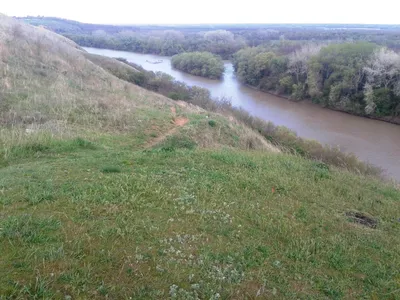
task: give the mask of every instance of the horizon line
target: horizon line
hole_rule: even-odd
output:
[[[123,26],[138,26],[142,25],[153,26],[195,26],[230,25],[314,25],[349,25],[353,26],[357,25],[366,26],[400,26],[400,23],[334,23],[328,22],[324,23],[314,22],[272,22],[268,23],[256,22],[223,22],[225,23],[219,22],[211,23],[213,22],[203,23],[111,23],[107,22],[103,23],[99,22],[86,22],[77,20],[54,16],[43,16],[39,15],[35,16],[29,15],[24,16],[11,16],[14,18],[53,18],[70,21],[86,24],[100,25]]]

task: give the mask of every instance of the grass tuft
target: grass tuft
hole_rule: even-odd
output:
[[[49,151],[51,146],[40,143],[34,142],[34,143],[23,145],[15,146],[11,148],[11,152],[14,156],[19,157],[29,157],[39,153],[44,153]]]
[[[74,139],[72,143],[73,144],[74,144],[78,147],[82,149],[87,149],[94,150],[98,148],[93,144],[93,143],[82,138],[78,137],[79,138]]]
[[[195,149],[197,145],[195,141],[188,137],[183,135],[173,135],[175,136],[170,136],[158,147],[163,151],[168,152],[172,152],[178,149],[186,149],[191,150]]]
[[[115,166],[108,166],[104,167],[100,170],[104,173],[121,173],[121,169],[119,167]]]
[[[24,243],[30,243],[34,244],[43,243],[49,242],[53,240],[53,232],[57,231],[61,226],[61,222],[56,219],[51,217],[47,218],[42,218],[34,217],[31,215],[22,215],[20,216],[11,216],[1,221],[0,222],[1,231],[0,232],[0,238],[5,242],[6,240],[15,241],[20,241]]]

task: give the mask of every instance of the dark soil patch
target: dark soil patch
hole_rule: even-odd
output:
[[[376,228],[378,223],[378,221],[372,217],[360,212],[352,211],[348,212],[345,213],[345,214],[349,219],[350,221],[372,228]]]

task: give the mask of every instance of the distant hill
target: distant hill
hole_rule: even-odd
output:
[[[18,17],[16,18],[35,26],[42,25],[58,33],[83,34],[89,34],[96,30],[104,30],[106,33],[113,34],[123,31],[152,30],[158,30],[175,29],[185,31],[213,30],[222,29],[234,31],[247,30],[274,29],[291,30],[348,30],[353,31],[364,30],[400,30],[400,25],[366,24],[267,24],[181,24],[97,24],[84,23],[76,21],[53,17],[40,17],[29,16],[25,17]]]

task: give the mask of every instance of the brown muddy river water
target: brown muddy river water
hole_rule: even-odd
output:
[[[276,124],[285,126],[297,132],[299,136],[315,140],[333,146],[339,146],[342,151],[355,153],[361,160],[367,161],[384,169],[387,175],[400,181],[400,126],[380,121],[355,116],[323,108],[308,102],[294,102],[266,93],[252,89],[240,83],[235,76],[232,64],[228,62],[224,63],[226,69],[223,80],[211,80],[188,74],[172,68],[169,57],[110,50],[104,49],[84,48],[87,52],[112,57],[121,57],[140,65],[147,70],[164,72],[189,85],[196,85],[210,90],[213,97],[226,97],[230,99],[233,105],[242,107],[253,115]],[[161,61],[156,64],[150,62]]]

